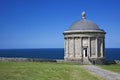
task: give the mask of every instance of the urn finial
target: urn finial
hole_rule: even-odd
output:
[[[82,13],[82,18],[85,19],[86,18],[86,14],[84,10]]]

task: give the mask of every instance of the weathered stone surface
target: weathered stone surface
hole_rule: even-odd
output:
[[[80,61],[82,61],[84,63],[88,63],[90,62],[89,59],[94,58],[95,58],[96,62],[98,61],[98,58],[104,58],[105,56],[104,57],[104,52],[105,44],[104,39],[106,32],[104,32],[104,30],[99,28],[96,24],[90,21],[86,20],[86,17],[83,21],[82,19],[77,22],[78,23],[73,23],[73,25],[68,30],[64,31],[65,44],[65,53],[64,51],[65,56],[64,57],[65,61],[77,61],[75,60]]]

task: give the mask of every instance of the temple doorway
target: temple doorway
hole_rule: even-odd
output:
[[[83,57],[87,57],[87,48],[83,48]]]

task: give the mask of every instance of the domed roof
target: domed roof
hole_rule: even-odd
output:
[[[89,20],[85,19],[80,19],[82,20],[79,20],[75,22],[70,26],[69,30],[99,30],[100,28],[93,22]]]
[[[95,23],[91,21],[86,19],[85,16],[86,16],[84,11],[83,13],[82,11],[82,19],[77,21],[72,24],[68,30],[100,30],[100,29]]]

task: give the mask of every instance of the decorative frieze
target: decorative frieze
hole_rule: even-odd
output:
[[[93,33],[95,34],[91,34],[87,33],[88,34],[71,34],[63,36],[65,37],[99,37],[97,36],[101,37],[104,37],[104,35],[97,34]]]

